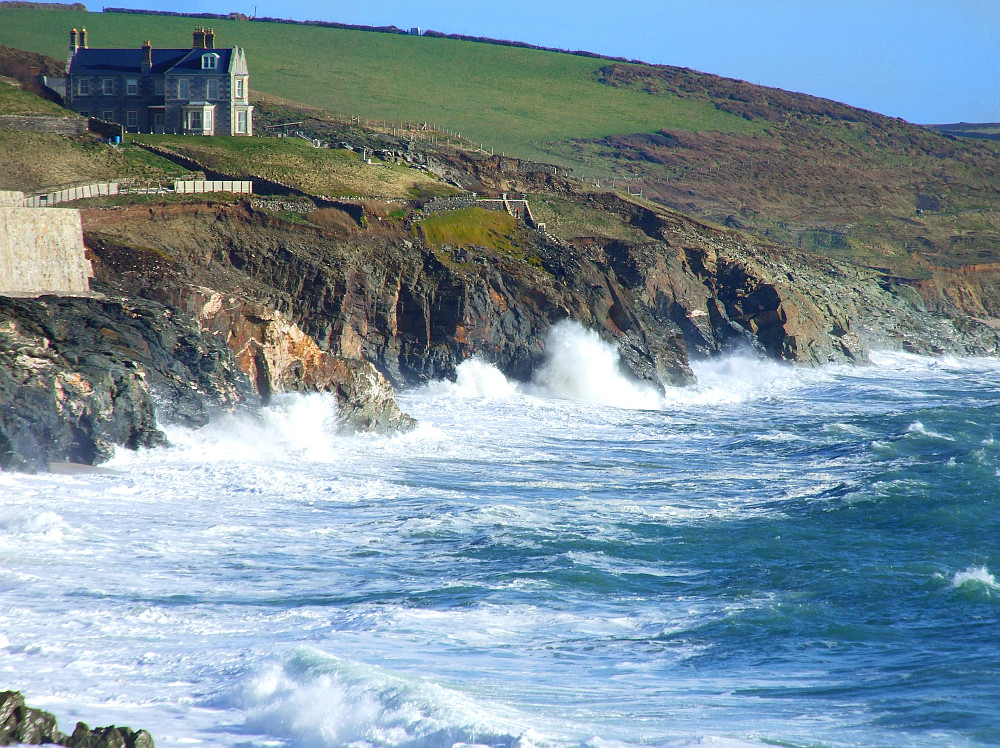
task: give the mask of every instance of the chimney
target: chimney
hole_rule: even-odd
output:
[[[152,49],[150,40],[144,40],[141,49],[142,54],[141,65],[141,71],[145,73],[149,72],[152,66]]]
[[[69,50],[67,60],[66,69],[68,73],[74,57],[79,47],[78,34],[78,30],[74,27],[70,33],[70,37]]]
[[[79,33],[78,41],[80,46],[86,49],[89,48],[87,38],[87,32],[86,28],[82,28]]]
[[[215,49],[215,34],[214,29],[207,29],[205,35],[205,49]]]
[[[195,27],[193,34],[193,49],[205,49],[205,40],[206,36],[204,28],[199,26],[200,27]]]

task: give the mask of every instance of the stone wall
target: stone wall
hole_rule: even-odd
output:
[[[66,136],[80,136],[88,131],[88,122],[81,118],[68,118],[52,116],[34,115],[0,115],[0,129],[37,132],[54,134]]]
[[[50,293],[61,295],[84,295],[89,293],[89,280],[93,275],[90,261],[86,258],[79,211],[72,209],[0,207],[0,295],[38,295]]]

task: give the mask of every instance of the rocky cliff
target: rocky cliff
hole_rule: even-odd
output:
[[[638,378],[672,387],[692,382],[688,356],[712,356],[738,346],[752,346],[769,356],[806,364],[864,360],[872,347],[893,347],[928,353],[993,354],[999,349],[996,329],[943,298],[931,305],[918,289],[869,268],[819,258],[743,233],[609,194],[572,195],[580,207],[633,231],[631,239],[591,235],[565,239],[512,227],[507,235],[450,243],[428,229],[429,221],[418,212],[394,223],[372,221],[369,228],[329,230],[280,217],[249,202],[87,211],[83,216],[98,279],[119,289],[183,306],[205,318],[203,298],[192,308],[190,292],[177,290],[195,284],[273,308],[330,355],[371,362],[395,386],[414,385],[432,378],[453,376],[456,365],[475,354],[494,363],[509,376],[526,381],[544,358],[546,332],[559,320],[574,318],[617,344],[624,362]],[[463,210],[461,220],[483,220]]]

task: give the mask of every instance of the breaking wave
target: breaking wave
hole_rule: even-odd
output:
[[[301,649],[281,665],[275,665],[253,675],[232,698],[236,706],[247,711],[246,728],[251,731],[289,740],[295,745],[317,748],[348,745],[358,748],[433,748],[460,745],[487,745],[499,748],[531,748],[536,738],[520,718],[508,708],[492,705],[420,678],[395,675],[375,666],[340,659],[312,649]]]

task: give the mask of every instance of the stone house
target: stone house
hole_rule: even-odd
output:
[[[82,115],[119,123],[129,132],[205,135],[253,135],[252,107],[248,102],[248,66],[243,48],[215,48],[215,30],[198,27],[193,32],[193,43],[191,49],[155,49],[148,40],[139,49],[89,48],[86,29],[71,31],[64,99],[68,108]]]

